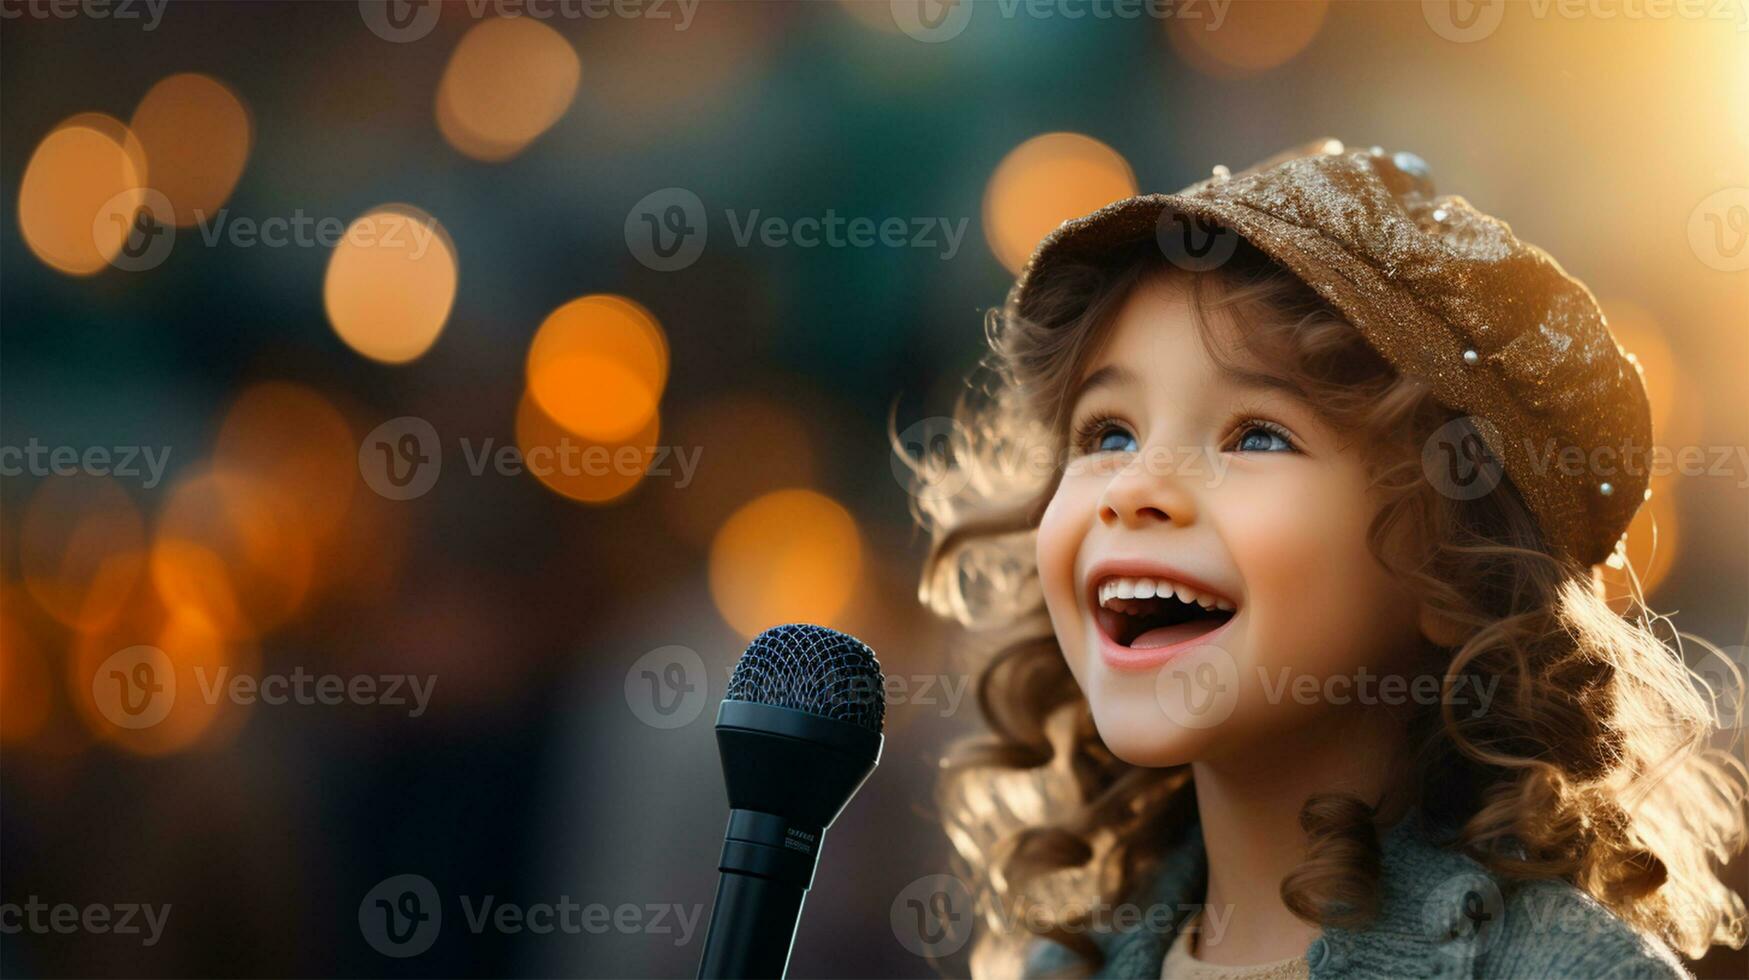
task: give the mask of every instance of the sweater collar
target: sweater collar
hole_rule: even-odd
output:
[[[1475,862],[1434,842],[1421,821],[1414,814],[1381,832],[1380,906],[1378,915],[1361,930],[1329,927],[1310,942],[1305,954],[1312,980],[1381,975],[1433,978],[1468,977],[1502,905],[1497,885]],[[1179,928],[1196,915],[1206,888],[1207,858],[1200,825],[1192,825],[1162,861],[1158,873],[1140,893],[1149,907],[1170,910],[1167,929],[1140,927],[1111,933],[1102,941],[1107,959],[1098,976],[1152,980],[1160,975],[1161,963]]]

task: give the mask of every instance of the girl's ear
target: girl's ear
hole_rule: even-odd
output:
[[[1423,636],[1431,642],[1440,647],[1454,647],[1460,645],[1467,636],[1463,626],[1436,609],[1429,603],[1422,602],[1419,614],[1419,629]]]

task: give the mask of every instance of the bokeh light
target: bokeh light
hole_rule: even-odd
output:
[[[420,357],[435,343],[449,316],[458,286],[457,258],[449,236],[435,218],[414,207],[396,204],[376,208],[354,220],[329,259],[324,288],[325,307],[333,329],[352,348],[367,357],[389,363],[403,363]]]
[[[1685,382],[1665,329],[1649,311],[1634,303],[1616,299],[1602,303],[1612,333],[1620,346],[1639,364],[1652,415],[1654,443],[1663,446],[1678,447],[1698,438],[1704,412],[1699,386]]]
[[[526,468],[546,486],[564,497],[587,503],[605,503],[624,496],[636,486],[649,467],[660,432],[660,414],[652,412],[642,429],[626,439],[610,442],[595,442],[574,434],[550,417],[529,393],[519,401],[516,419],[516,438]]]
[[[813,485],[819,470],[816,450],[807,427],[794,404],[758,394],[742,393],[696,404],[677,417],[671,427],[670,442],[678,447],[694,447],[700,453],[696,472],[684,493],[666,494],[661,499],[665,524],[679,537],[702,548],[709,545],[715,532],[738,506],[762,493],[784,487]]]
[[[568,41],[548,25],[527,17],[488,20],[471,29],[457,46],[440,81],[436,102],[437,123],[445,138],[459,151],[476,159],[496,162],[514,157],[562,117],[574,99],[581,75],[581,62]]]
[[[1037,136],[1019,145],[1002,160],[990,180],[983,200],[983,221],[987,241],[998,260],[1012,273],[1018,273],[1041,239],[1061,223],[1137,193],[1135,176],[1126,160],[1109,146],[1081,134],[1058,132]]]
[[[1626,544],[1626,559],[1638,577],[1642,593],[1650,600],[1674,567],[1680,540],[1676,494],[1656,488],[1650,499],[1644,502],[1629,527]],[[1631,590],[1628,569],[1606,564],[1600,567],[1606,596],[1611,607],[1624,613],[1631,605]]]
[[[150,557],[151,577],[165,606],[174,613],[194,612],[225,637],[246,637],[266,631],[286,621],[302,605],[313,579],[314,549],[306,528],[295,522],[296,509],[280,498],[281,491],[256,475],[211,468],[187,478],[175,487],[158,520]]]
[[[833,625],[862,579],[862,540],[854,518],[841,504],[813,490],[793,488],[770,492],[744,505],[725,522],[713,542],[708,565],[711,594],[724,620],[741,635],[750,637],[776,623],[803,622]]]
[[[328,537],[342,524],[358,483],[357,440],[342,413],[320,393],[305,386],[284,382],[265,382],[248,387],[234,402],[221,426],[214,450],[214,464],[225,470],[250,474],[276,488],[275,499],[297,511],[294,520],[318,537]]]
[[[260,653],[251,641],[228,636],[194,608],[169,609],[150,599],[132,604],[120,620],[100,633],[82,635],[67,662],[68,695],[81,721],[94,736],[128,753],[156,757],[222,741],[239,729],[253,706],[229,697],[230,685],[239,675],[259,676]],[[112,656],[141,644],[158,648],[173,682],[153,670],[146,678],[158,690],[142,689],[132,671],[115,672]],[[138,719],[129,719],[123,705],[142,709]]]
[[[164,195],[174,213],[153,216],[162,223],[190,227],[225,203],[240,178],[251,147],[252,131],[249,113],[231,88],[207,75],[186,72],[164,78],[146,92],[129,123],[144,149],[151,166],[149,186]]]
[[[53,704],[53,682],[50,665],[42,649],[12,609],[5,609],[8,599],[0,596],[0,608],[5,614],[0,616],[0,743],[13,744],[29,740],[41,729],[48,718]]]
[[[670,356],[667,341],[655,317],[638,303],[620,296],[594,294],[569,302],[551,313],[537,330],[526,359],[527,388],[544,412],[554,421],[572,433],[600,442],[620,442],[641,431],[656,411],[667,377]]]
[[[30,158],[20,183],[18,210],[20,230],[31,251],[52,268],[71,275],[90,275],[105,267],[124,247],[144,199],[148,174],[145,153],[130,130],[113,117],[86,112],[67,120],[45,136]]]
[[[139,582],[146,558],[145,521],[126,491],[110,477],[82,474],[45,479],[40,483],[25,510],[18,536],[19,563],[27,592],[44,611],[65,626],[87,630],[101,627],[113,618]]]
[[[1211,18],[1169,17],[1163,21],[1173,47],[1194,68],[1213,77],[1231,79],[1260,73],[1283,65],[1304,50],[1318,34],[1328,14],[1328,0],[1247,0],[1229,5],[1217,28]]]

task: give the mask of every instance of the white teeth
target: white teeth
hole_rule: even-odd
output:
[[[1231,601],[1202,593],[1182,584],[1155,578],[1109,578],[1100,584],[1097,592],[1099,604],[1103,607],[1110,607],[1114,600],[1162,598],[1176,598],[1181,602],[1197,604],[1206,610],[1234,611],[1236,607]]]

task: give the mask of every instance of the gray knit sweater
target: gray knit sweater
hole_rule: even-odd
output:
[[[1353,931],[1329,927],[1305,951],[1312,980],[1346,978],[1607,978],[1611,980],[1685,978],[1691,976],[1665,944],[1631,927],[1582,891],[1565,882],[1535,881],[1506,886],[1468,857],[1433,843],[1411,818],[1383,833],[1380,912],[1368,927]],[[1092,937],[1107,957],[1096,977],[1155,979],[1160,976],[1162,961],[1178,926],[1191,917],[1202,897],[1207,865],[1199,826],[1169,854],[1158,877],[1141,891],[1139,927],[1097,933]],[[1078,962],[1063,946],[1041,941],[1028,960],[1027,976],[1050,976]]]

